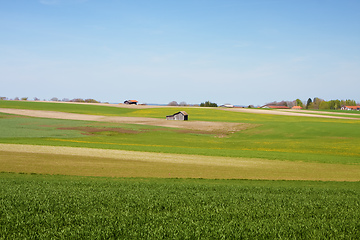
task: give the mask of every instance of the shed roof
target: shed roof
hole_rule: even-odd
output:
[[[181,111],[177,113],[182,113],[184,115],[188,115],[185,111]]]
[[[175,115],[180,114],[185,115],[183,116],[188,116],[188,115],[185,111],[181,111],[176,113],[175,113],[171,115],[166,116],[168,117],[175,116]]]

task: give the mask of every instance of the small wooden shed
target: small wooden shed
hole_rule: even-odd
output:
[[[184,121],[188,120],[188,115],[185,111],[181,111],[176,113],[175,114],[166,116],[166,119],[169,120],[180,120]]]

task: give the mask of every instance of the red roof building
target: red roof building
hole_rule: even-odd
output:
[[[341,110],[355,110],[360,111],[360,106],[343,106],[342,105]]]
[[[138,101],[136,100],[127,100],[123,102],[125,103],[123,104],[133,104],[137,105]]]

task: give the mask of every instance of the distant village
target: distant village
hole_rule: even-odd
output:
[[[248,105],[249,106],[235,105],[228,103],[219,105],[215,103],[208,101],[203,102],[199,104],[188,104],[184,101],[179,103],[175,101],[172,101],[167,104],[153,104],[141,103],[137,100],[126,100],[118,104],[135,105],[149,105],[172,106],[187,106],[210,107],[239,108],[253,108],[276,109],[287,109],[300,110],[304,109],[325,110],[339,110],[356,111],[360,111],[360,103],[353,100],[333,100],[327,101],[323,99],[315,97],[314,99],[309,98],[307,101],[302,101],[298,99],[291,101],[270,102],[264,105],[260,106]],[[27,97],[21,97],[23,98],[15,97],[14,99],[10,99],[6,97],[0,97],[0,100],[27,101],[42,101],[65,102],[90,103],[109,103],[107,102],[101,102],[94,99],[87,99],[77,98],[71,99],[65,98],[61,99],[54,97],[48,100],[44,99],[42,100],[36,97],[30,99]]]
[[[254,108],[277,109],[292,109],[296,110],[309,109],[318,109],[347,110],[351,110],[360,111],[360,103],[358,103],[354,100],[334,100],[326,101],[322,99],[315,97],[313,101],[310,97],[306,103],[298,99],[291,101],[272,102],[261,106],[256,106],[251,105],[247,106],[241,106],[229,104],[218,105],[218,104],[207,101],[198,105],[189,105],[184,102],[178,103],[175,101],[168,103],[167,106],[190,106],[211,107],[215,107],[238,108]],[[139,101],[135,100],[125,100],[123,104],[132,104],[137,105]]]

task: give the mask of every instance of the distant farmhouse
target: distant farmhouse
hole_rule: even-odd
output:
[[[138,101],[136,100],[127,100],[123,102],[125,103],[123,104],[133,104],[137,105]]]
[[[345,106],[345,105],[341,107],[341,110],[355,110],[360,111],[360,106]]]
[[[293,106],[292,109],[296,109],[299,110],[303,108],[300,106]]]
[[[220,107],[233,108],[234,108],[234,105],[230,104],[223,104],[225,105],[220,105]]]
[[[175,114],[166,116],[166,120],[181,120],[185,121],[188,120],[188,115],[185,111],[181,111],[176,113]]]
[[[260,108],[263,108],[278,109],[289,109],[289,107],[285,106],[279,106],[269,105],[265,105]]]

